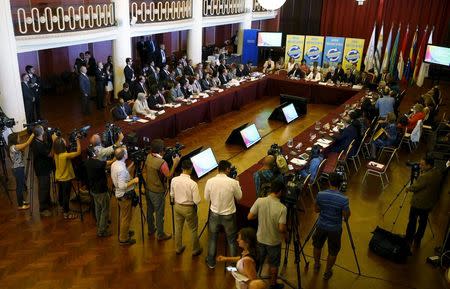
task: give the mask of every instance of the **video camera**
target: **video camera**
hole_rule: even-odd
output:
[[[411,183],[419,177],[421,169],[420,168],[420,164],[416,162],[412,162],[408,160],[406,163],[407,166],[411,168],[411,176],[410,174]]]
[[[127,148],[128,158],[132,161],[136,163],[138,163],[145,162],[148,154],[148,149],[146,148],[142,148],[135,146],[128,147],[127,145]]]
[[[48,121],[46,120],[38,120],[38,121],[26,124],[23,124],[23,127],[29,129],[33,129],[35,126],[40,125],[44,125],[48,123]]]
[[[173,164],[173,158],[177,156],[181,157],[181,150],[185,148],[185,147],[183,144],[177,143],[172,147],[167,147],[165,150],[163,158],[168,164],[171,168]]]
[[[69,135],[69,151],[76,151],[77,145],[76,140],[78,139],[82,139],[87,137],[88,132],[91,127],[90,125],[87,125],[79,129],[74,129]]]
[[[289,174],[285,175],[285,182],[286,190],[285,194],[281,197],[281,202],[287,206],[294,206],[296,205],[302,190],[303,184],[302,179],[299,173],[299,172]]]
[[[0,115],[0,130],[2,130],[6,128],[4,127],[11,128],[16,124],[15,119],[11,118],[8,118],[6,115],[2,114],[4,115]]]
[[[235,166],[231,166],[230,171],[228,175],[228,177],[235,179],[237,178],[238,172]]]
[[[339,189],[339,191],[343,193],[347,191],[348,182],[347,181],[346,176],[345,169],[343,165],[338,165],[336,168],[335,172],[341,177],[341,183],[338,189]]]
[[[121,132],[121,128],[113,123],[107,123],[105,127],[105,129],[101,136],[103,146],[108,147],[112,145],[117,141],[118,137],[118,136]]]

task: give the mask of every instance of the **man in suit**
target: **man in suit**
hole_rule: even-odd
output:
[[[336,81],[343,82],[345,79],[345,73],[342,67],[342,63],[338,63],[337,67],[334,72],[334,74],[332,78],[333,82],[338,82]]]
[[[155,57],[156,49],[156,45],[154,41],[153,42],[152,37],[151,34],[145,42],[145,46],[147,55],[146,58],[148,62],[154,61]]]
[[[85,58],[85,56],[83,52],[81,52],[80,54],[79,52],[79,56],[75,61],[74,69],[77,75],[79,73],[81,66],[86,66],[87,64]]]
[[[160,82],[165,83],[167,82],[170,77],[169,65],[167,63],[161,70],[159,74],[159,78]]]
[[[225,68],[225,70],[223,70],[223,72],[219,74],[219,79],[221,83],[222,86],[228,83],[229,79],[228,81],[228,72]]]
[[[179,63],[178,64],[175,70],[175,76],[178,77],[182,77],[184,74],[183,68],[184,69],[182,64],[181,62]]]
[[[209,73],[205,73],[203,78],[200,81],[201,86],[203,91],[208,90],[210,90],[213,85],[211,81],[211,78]]]
[[[97,64],[95,59],[88,50],[85,53],[86,64],[87,72],[86,74],[88,75],[90,82],[91,87],[91,91],[90,95],[93,96],[95,93],[96,95],[95,86],[95,76],[97,68]]]
[[[242,71],[244,77],[245,76],[249,76],[252,71],[252,63],[250,60],[244,67]]]
[[[187,59],[187,55],[185,54],[184,53],[182,57],[179,61],[179,62],[182,66],[182,68],[186,67],[188,64]]]
[[[188,64],[184,69],[184,75],[189,76],[194,76],[195,72],[194,68],[192,64],[192,60],[188,60]]]
[[[192,83],[192,91],[193,93],[197,93],[197,94],[202,92],[202,88],[200,82],[200,78],[199,74],[195,74],[194,79]]]
[[[200,79],[204,78],[203,77],[204,70],[203,69],[203,65],[202,63],[198,63],[195,69],[195,73],[198,74]]]
[[[156,56],[155,59],[156,66],[161,67],[163,67],[167,62],[166,54],[165,49],[165,45],[163,44],[161,44],[160,47],[159,51],[158,51]]]
[[[144,93],[144,94],[147,98],[148,94],[148,91],[146,85],[146,81],[145,77],[141,75],[138,78],[135,82],[134,84],[133,91],[134,98],[136,98],[139,93]]]
[[[128,118],[132,113],[132,111],[129,105],[123,98],[119,98],[119,102],[117,106],[112,110],[113,119],[116,120],[123,120]]]
[[[236,77],[240,78],[244,76],[243,72],[244,68],[244,65],[243,64],[239,64],[236,70]]]
[[[150,89],[150,95],[147,99],[147,102],[150,109],[154,110],[158,110],[158,105],[162,105],[166,103],[164,96],[161,93],[156,86],[152,86]]]
[[[226,61],[223,57],[220,61],[220,65],[218,67],[218,71],[221,75],[222,73],[226,68],[227,70]]]
[[[28,65],[24,68],[29,77],[29,80],[28,84],[31,90],[33,91],[35,99],[34,105],[34,109],[36,114],[36,119],[39,120],[41,119],[40,106],[40,98],[41,94],[40,85],[40,78],[35,73],[35,69],[32,65]]]
[[[122,98],[123,100],[127,102],[132,100],[134,99],[131,92],[130,91],[130,87],[128,83],[124,83],[123,86],[123,90],[121,90],[118,94],[118,98]]]
[[[89,78],[86,73],[87,73],[87,68],[84,66],[80,67],[79,84],[81,95],[81,97],[82,111],[84,115],[89,115],[90,113],[89,103],[90,91],[91,87],[90,86],[90,82]]]
[[[102,61],[97,63],[97,68],[95,74],[96,95],[96,105],[98,110],[104,108],[104,104],[105,86],[106,75],[104,71],[103,70],[103,65]]]
[[[178,102],[182,101],[184,98],[183,92],[181,90],[181,86],[179,82],[178,82],[174,84],[170,91],[169,97],[167,102],[171,103]]]
[[[133,63],[131,58],[126,58],[126,65],[124,69],[125,82],[129,84],[131,87],[132,82],[136,79],[134,72],[134,70],[132,67],[132,63]]]
[[[22,90],[24,105],[25,110],[26,120],[27,123],[31,123],[36,121],[34,114],[34,106],[35,98],[34,93],[30,87],[29,88],[29,83],[30,79],[28,74],[25,73],[21,75],[22,83],[21,81]]]
[[[160,69],[159,67],[155,67],[155,69],[154,73],[149,74],[149,78],[148,78],[150,86],[151,85],[155,85],[159,86],[160,82]]]
[[[144,37],[140,35],[139,40],[136,45],[136,49],[138,53],[141,62],[141,66],[144,64],[148,63],[148,59],[147,48],[145,44]]]

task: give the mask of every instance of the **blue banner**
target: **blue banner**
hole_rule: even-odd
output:
[[[329,37],[327,36],[325,40],[325,44],[323,61],[323,65],[328,64],[329,66],[333,66],[336,67],[338,63],[342,62],[344,46],[345,38],[341,37]]]
[[[242,63],[245,64],[249,61],[251,61],[254,65],[258,65],[258,52],[259,52],[257,44],[257,38],[259,30],[257,29],[245,29],[243,32],[243,40],[242,59]]]

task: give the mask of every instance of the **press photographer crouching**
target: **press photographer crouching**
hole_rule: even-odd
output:
[[[145,162],[146,182],[147,219],[148,227],[148,235],[150,236],[157,232],[157,237],[158,241],[163,241],[171,238],[171,234],[166,234],[164,231],[164,219],[165,199],[165,195],[168,185],[168,181],[173,175],[181,157],[177,154],[172,155],[172,165],[170,168],[167,162],[163,158],[163,154],[165,150],[164,140],[156,139],[150,143],[151,151]],[[156,220],[156,228],[155,225],[155,218]]]
[[[120,245],[131,245],[136,243],[136,240],[131,238],[133,234],[129,229],[132,217],[132,200],[135,195],[134,189],[135,185],[139,183],[139,178],[137,177],[132,180],[130,172],[133,169],[134,163],[132,163],[127,167],[125,162],[128,157],[127,152],[125,148],[117,148],[114,152],[116,160],[111,166],[111,176],[115,189],[115,195],[118,201],[120,221],[119,241]]]

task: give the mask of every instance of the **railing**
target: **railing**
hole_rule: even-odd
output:
[[[253,12],[266,12],[267,10],[265,9],[259,4],[258,0],[252,0],[254,1],[253,6]]]
[[[203,16],[221,16],[228,15],[241,14],[245,12],[245,0],[203,0]]]
[[[130,5],[131,21],[138,23],[148,23],[155,22],[174,21],[188,19],[192,18],[192,0],[152,1],[144,1],[130,1]]]
[[[56,33],[89,30],[115,26],[114,4],[109,1],[105,1],[102,3],[90,4],[51,6],[46,5],[42,7],[25,6],[19,7],[12,6],[11,8],[15,31],[15,36],[27,35]]]

